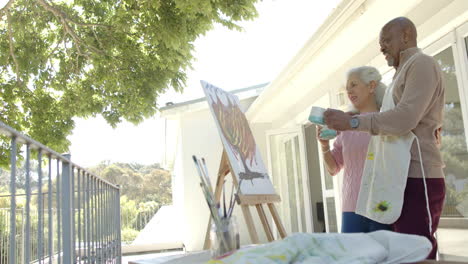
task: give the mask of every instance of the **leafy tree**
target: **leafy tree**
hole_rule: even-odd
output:
[[[66,151],[70,143],[66,138],[74,127],[73,117],[87,117],[101,114],[113,127],[123,119],[137,123],[157,112],[157,97],[171,87],[177,91],[182,91],[186,78],[186,70],[191,67],[193,44],[196,38],[211,29],[214,23],[219,23],[231,29],[239,29],[237,22],[254,18],[257,14],[254,5],[258,0],[216,0],[128,0],[118,1],[68,0],[10,0],[0,11],[0,120],[21,131],[59,152]]]
[[[123,243],[130,243],[135,239],[141,229],[143,229],[161,207],[172,203],[171,176],[170,172],[160,168],[159,164],[148,165],[148,166],[132,163],[112,163],[108,161],[104,161],[99,164],[89,169],[93,173],[121,187],[121,197],[120,202],[121,212],[122,234]]]
[[[121,185],[121,196],[125,196],[130,200],[136,201],[136,205],[147,202],[156,202],[159,206],[172,203],[171,176],[170,172],[162,169],[156,164],[146,166],[138,164],[118,163],[112,163],[105,161],[90,169],[90,171],[103,178],[115,184]],[[147,204],[143,207],[154,206],[151,204]]]
[[[122,228],[130,228],[133,226],[137,213],[138,215],[138,210],[136,202],[132,200],[130,200],[125,196],[121,196],[120,200],[121,208],[121,214],[122,224]]]
[[[121,232],[122,245],[123,244],[129,244],[138,236],[139,232],[140,231],[130,228],[123,228]]]
[[[16,169],[16,188],[24,189],[25,188],[26,176],[26,170],[24,162],[18,162]],[[34,189],[37,185],[37,178],[38,162],[35,160],[31,160],[30,163],[30,186]],[[10,182],[11,173],[10,168],[6,169],[0,167],[0,186],[9,186]]]

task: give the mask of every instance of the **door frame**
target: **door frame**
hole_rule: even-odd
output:
[[[461,102],[462,111],[464,120],[464,127],[466,132],[465,135],[467,139],[467,146],[468,144],[468,21],[455,29],[456,41],[456,46],[454,54],[455,58],[456,68],[457,78],[460,79],[461,87],[460,96],[463,96],[463,102]]]
[[[272,163],[277,161],[272,161],[271,148],[271,137],[278,135],[290,134],[290,138],[293,139],[297,134],[299,142],[299,152],[301,163],[301,173],[303,180],[304,209],[304,213],[306,222],[306,232],[314,232],[313,227],[313,221],[311,198],[309,186],[309,180],[307,163],[307,159],[305,147],[304,131],[303,126],[299,126],[295,127],[285,128],[268,130],[266,133],[267,140],[267,147],[268,169],[270,176],[274,179],[275,175],[273,175]],[[296,195],[296,202],[298,202],[299,196],[299,191]],[[297,172],[294,178],[297,179]],[[296,166],[294,163],[294,168],[296,171]],[[274,232],[275,237],[278,232]],[[298,215],[299,220],[300,215]],[[297,184],[297,181],[294,183]]]
[[[465,23],[446,34],[426,47],[423,48],[424,53],[434,56],[446,49],[450,47],[452,50],[453,58],[455,66],[455,74],[457,79],[459,98],[460,96],[460,104],[463,120],[462,120],[464,128],[467,133],[465,133],[465,139],[468,145],[468,60],[467,49],[465,45],[465,37],[468,37],[468,22]]]

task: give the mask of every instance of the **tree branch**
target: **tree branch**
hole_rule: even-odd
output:
[[[9,11],[10,10],[6,11],[7,15],[8,32],[9,42],[9,47],[10,55],[12,58],[15,65],[15,72],[17,76],[17,83],[21,84],[22,82],[20,76],[19,69],[19,65],[14,51],[13,34],[11,26],[11,16]]]
[[[38,0],[39,3],[47,10],[63,18],[65,21],[70,22],[78,26],[89,27],[101,27],[109,29],[112,27],[109,25],[97,23],[88,23],[78,22],[70,18],[67,14],[51,3],[47,3],[46,0]]]
[[[100,48],[102,49],[103,46],[102,43],[98,37],[94,29],[92,29],[93,34],[95,38],[98,43]]]
[[[0,10],[0,18],[2,18],[5,12],[9,10],[13,4],[15,0],[9,0],[9,2],[1,9]]]
[[[70,22],[79,26],[88,27],[101,27],[109,29],[111,28],[111,26],[103,24],[93,23],[83,23],[77,22],[67,17],[65,17],[66,21]]]
[[[62,38],[60,41],[58,41],[55,47],[49,54],[47,57],[48,58],[52,56],[58,48],[61,43],[65,41],[66,35],[67,35],[65,31]]]
[[[72,37],[77,46],[78,53],[89,58],[89,54],[82,53],[80,46],[83,45],[87,47],[92,52],[101,54],[104,52],[99,49],[91,45],[86,44],[76,33],[74,29],[69,25],[69,21],[78,25],[87,26],[94,25],[96,24],[91,24],[79,23],[75,22],[68,18],[66,14],[54,6],[46,2],[46,0],[37,0],[40,5],[45,9],[53,14],[59,21],[63,26],[66,33]],[[100,25],[103,26],[105,25]]]

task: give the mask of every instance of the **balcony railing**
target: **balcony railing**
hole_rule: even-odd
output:
[[[2,169],[2,173],[9,172],[9,192],[0,193],[0,264],[35,263],[121,263],[121,248],[119,187],[93,174],[72,162],[69,155],[62,155],[42,144],[24,135],[0,121],[0,135],[3,140],[8,139],[9,156],[8,169]],[[3,205],[9,203],[9,207]]]

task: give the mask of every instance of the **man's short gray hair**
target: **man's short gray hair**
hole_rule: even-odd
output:
[[[387,88],[385,84],[381,82],[382,78],[381,74],[379,72],[375,67],[369,66],[360,66],[362,67],[358,67],[350,69],[347,74],[347,79],[349,79],[350,75],[353,74],[358,74],[360,80],[366,84],[367,85],[369,85],[371,81],[375,81],[376,83],[375,94],[376,103],[379,109],[382,105],[382,103],[386,88]]]

